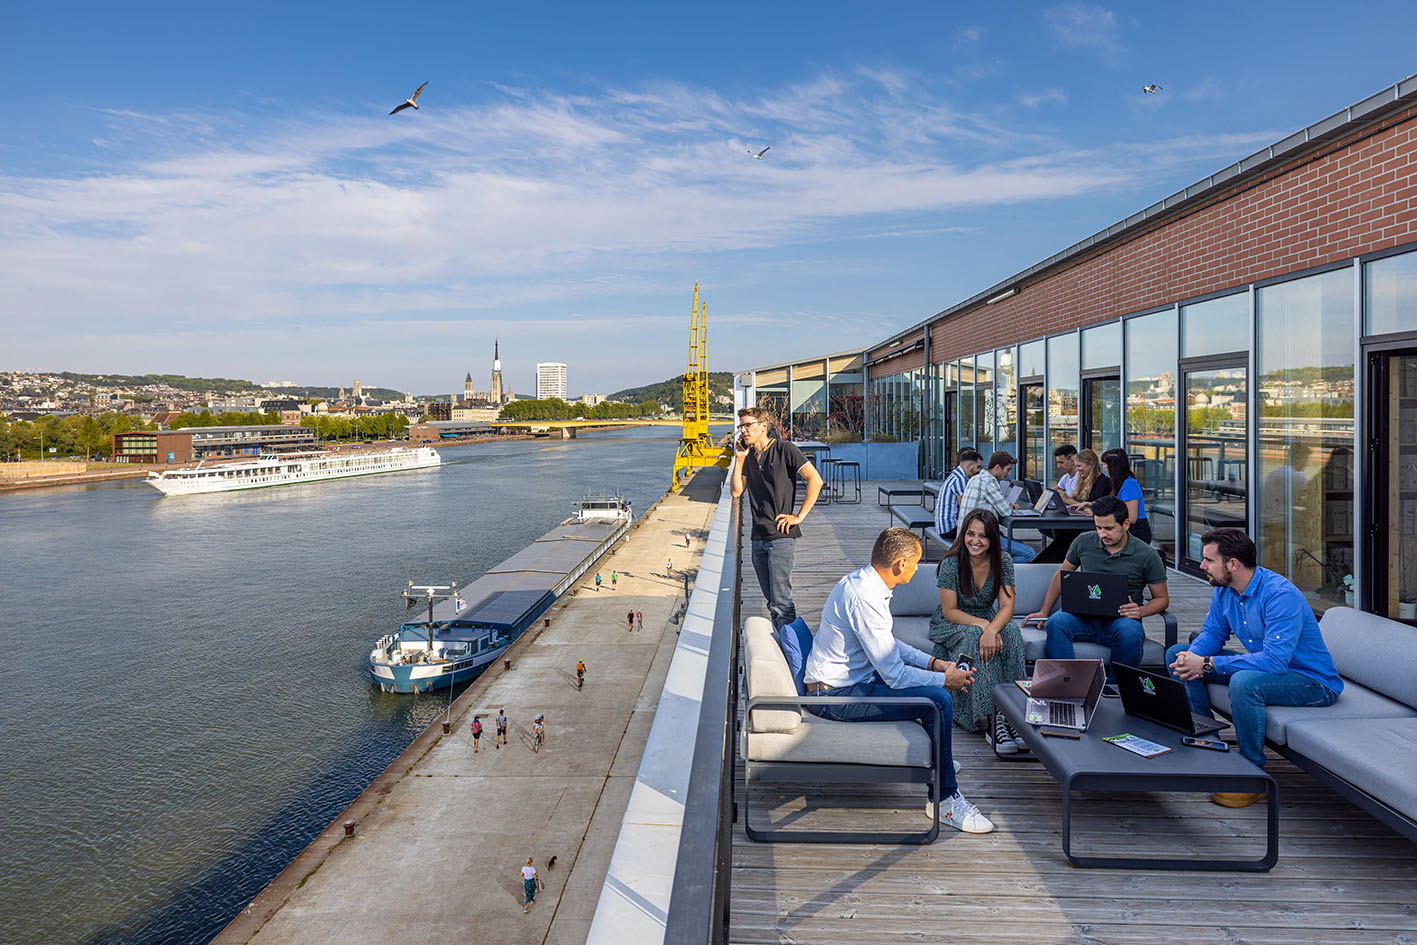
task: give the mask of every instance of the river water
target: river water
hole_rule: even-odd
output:
[[[0,942],[203,943],[220,930],[447,706],[447,693],[412,696],[381,694],[362,672],[372,641],[404,619],[403,583],[469,582],[564,519],[587,489],[619,488],[640,515],[668,486],[676,440],[663,429],[583,435],[576,441],[516,441],[443,448],[443,468],[221,495],[166,498],[135,481],[0,495],[0,645],[6,664],[0,695],[0,811]]]

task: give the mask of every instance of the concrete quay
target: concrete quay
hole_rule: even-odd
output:
[[[418,739],[213,940],[216,944],[426,941],[584,944],[675,647],[678,625],[669,618],[684,605],[684,574],[696,568],[724,479],[723,470],[704,470],[680,493],[662,497],[598,567],[604,583],[597,593],[592,570],[558,603],[510,649],[511,671],[498,662],[468,688],[452,707],[452,733],[444,736],[436,723]],[[524,916],[520,867],[532,856],[546,886]],[[495,717],[503,707],[509,720],[509,745],[494,749]],[[468,727],[475,713],[483,718],[481,750],[474,754]],[[537,713],[546,715],[546,742],[537,750],[531,733]],[[627,630],[626,612],[643,612],[643,632]],[[578,658],[588,665],[584,689],[577,690],[574,669]],[[345,839],[343,822],[355,821],[355,836]],[[619,573],[618,589],[611,590],[611,569]]]

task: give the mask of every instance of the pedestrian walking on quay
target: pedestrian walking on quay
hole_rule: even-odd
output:
[[[612,586],[612,590],[617,590],[618,576],[618,572],[612,569],[611,582]]]
[[[525,899],[523,913],[528,913],[537,893],[537,884],[539,875],[533,864],[533,857],[528,857],[525,865],[521,870],[523,879]]]
[[[496,719],[496,739],[494,743],[495,747],[500,748],[501,744],[506,743],[507,737],[507,719],[503,709],[499,709],[498,715]]]
[[[641,611],[635,611],[635,630],[642,631],[642,621],[643,619]]]
[[[539,748],[544,741],[545,735],[545,722],[544,715],[538,715],[533,724],[533,731],[535,742],[534,751],[539,751]]]
[[[576,666],[576,673],[578,689],[582,688],[585,674],[586,672],[586,668],[583,660],[578,660]]]
[[[673,566],[672,557],[667,558],[666,565],[666,576],[672,576],[674,568]]]
[[[480,738],[483,728],[482,724],[480,720],[480,716],[475,716],[470,725],[471,732],[474,743],[474,750],[475,754],[479,750]]]
[[[685,547],[688,548],[691,546],[691,541],[690,536],[687,532],[685,535]]]
[[[627,617],[628,631],[634,631],[635,612],[632,610],[627,612]]]
[[[601,589],[602,580],[601,576],[598,571],[595,576],[595,588],[597,592]]]

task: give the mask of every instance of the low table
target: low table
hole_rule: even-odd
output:
[[[1159,870],[1213,870],[1268,871],[1277,863],[1278,845],[1277,785],[1271,776],[1233,750],[1223,753],[1182,745],[1180,733],[1126,714],[1117,698],[1100,700],[1092,726],[1078,739],[1046,737],[1025,721],[1026,697],[1014,683],[996,685],[993,691],[994,706],[1009,720],[1038,760],[1063,788],[1062,851],[1075,866]],[[1071,850],[1071,802],[1073,792],[1085,790],[1129,792],[1263,792],[1267,794],[1267,840],[1265,856],[1258,860],[1227,860],[1075,856]],[[1171,753],[1147,759],[1103,741],[1103,737],[1126,732],[1174,749]]]

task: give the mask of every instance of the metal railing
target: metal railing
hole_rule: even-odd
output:
[[[664,942],[718,945],[726,941],[729,910],[733,824],[735,819],[734,778],[738,691],[738,661],[741,623],[742,497],[731,500],[730,528],[721,569],[702,701],[698,721],[676,866],[665,927]]]

